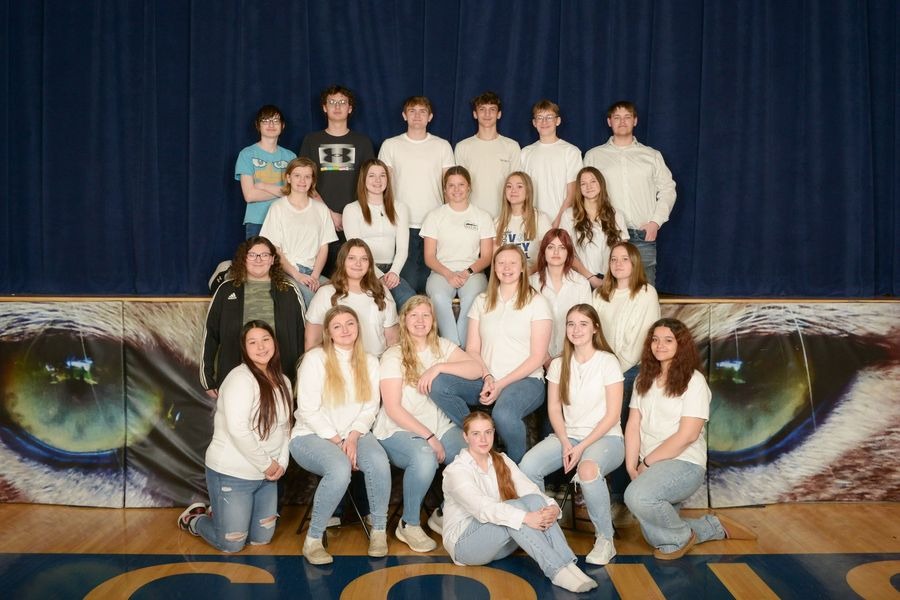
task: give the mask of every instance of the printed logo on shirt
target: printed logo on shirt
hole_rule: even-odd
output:
[[[354,170],[356,161],[356,148],[351,144],[328,144],[319,146],[318,150],[320,167],[320,171],[350,171]]]
[[[478,227],[477,223],[469,221],[464,222],[464,227],[469,230],[473,230],[477,231]]]
[[[237,297],[235,292],[232,292],[227,298],[227,300],[237,300]]]
[[[532,242],[530,241],[521,240],[522,235],[506,230],[503,236],[503,240],[505,244],[514,244],[519,246],[525,254],[527,259],[531,259],[529,252],[530,247]]]
[[[288,163],[288,161],[284,160],[278,160],[273,163],[274,167],[278,169],[284,170],[286,167]]]

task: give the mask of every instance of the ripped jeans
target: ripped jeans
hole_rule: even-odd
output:
[[[265,480],[248,480],[222,474],[206,467],[207,488],[210,498],[210,515],[198,517],[193,527],[199,535],[212,546],[223,552],[239,552],[248,542],[255,545],[269,543],[273,536],[277,519],[277,482]]]

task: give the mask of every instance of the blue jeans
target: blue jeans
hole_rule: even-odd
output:
[[[684,546],[688,541],[692,531],[696,534],[698,543],[725,538],[724,530],[716,517],[712,515],[706,515],[698,519],[681,519],[677,506],[692,495],[705,481],[705,469],[699,465],[674,458],[654,463],[628,486],[625,492],[625,503],[639,522],[644,536],[648,543],[664,552],[673,552]]]
[[[398,285],[389,290],[395,302],[398,313],[407,300],[416,294],[415,290],[410,285],[406,280],[401,277]],[[391,269],[391,264],[378,264],[377,266],[383,273],[387,273]]]
[[[612,542],[614,532],[611,520],[610,499],[605,479],[606,475],[624,463],[624,442],[622,437],[607,435],[596,441],[583,451],[579,466],[586,461],[596,462],[601,476],[587,482],[576,476],[575,482],[580,483],[590,519],[597,533]],[[545,476],[562,468],[562,445],[556,434],[552,434],[532,448],[523,458],[519,468],[543,490]],[[573,438],[568,439],[574,445],[581,441]]]
[[[656,241],[651,242],[645,241],[646,232],[642,230],[628,229],[629,239],[628,241],[634,245],[639,251],[648,282],[655,287],[655,282],[657,258]]]
[[[206,472],[207,487],[210,499],[210,514],[197,518],[194,527],[196,532],[211,545],[222,552],[239,552],[248,541],[253,545],[269,543],[275,531],[278,499],[277,482],[265,480],[247,480],[219,473],[207,467]]]
[[[409,234],[408,257],[400,274],[400,276],[408,282],[417,293],[424,294],[425,290],[426,280],[430,271],[425,264],[424,259],[424,241],[420,234],[420,228],[409,228]]]
[[[536,561],[544,574],[551,579],[562,569],[576,561],[576,557],[568,545],[564,534],[557,523],[545,531],[535,530],[523,523],[518,530],[508,527],[491,523],[481,523],[475,519],[457,541],[454,550],[454,560],[466,565],[483,565],[507,556],[520,547],[532,558]],[[529,512],[538,510],[546,506],[544,499],[536,493],[507,501],[507,503]]]
[[[308,308],[315,294],[310,288],[300,283],[299,281],[293,280],[295,285],[300,292],[304,302],[304,308]],[[301,264],[297,264],[296,267],[302,274],[309,275],[312,273],[312,269]],[[327,283],[328,279],[320,275],[319,280],[320,283]]]
[[[469,319],[467,315],[474,301],[487,287],[487,279],[483,273],[472,274],[461,288],[454,288],[442,275],[432,272],[427,279],[426,290],[428,296],[434,304],[434,309],[440,335],[461,347],[465,347]],[[458,296],[460,300],[459,318],[454,317],[452,306],[452,300]]]
[[[253,223],[245,223],[245,240],[259,235],[263,224]]]
[[[542,405],[546,393],[544,383],[540,378],[526,377],[507,386],[496,400],[491,411],[498,433],[505,443],[507,455],[517,464],[526,452],[526,428],[523,419]],[[483,380],[468,380],[454,375],[442,374],[437,376],[433,382],[430,397],[458,427],[462,427],[462,422],[470,411],[469,406],[482,406],[479,401],[479,395],[483,386]]]
[[[351,465],[349,459],[339,446],[314,434],[292,438],[289,446],[292,457],[303,468],[322,477],[315,493],[308,535],[312,538],[321,538],[327,523],[347,490],[351,475]],[[373,530],[386,530],[391,481],[389,462],[383,449],[371,432],[359,438],[357,449],[357,463],[359,470],[363,472],[371,511]]]
[[[391,463],[404,470],[403,485],[403,521],[410,525],[420,525],[421,506],[431,484],[438,467],[438,462],[432,448],[424,439],[407,431],[400,431],[381,441]],[[439,439],[445,450],[445,458],[442,464],[450,464],[462,448],[466,446],[461,429],[454,426]]]

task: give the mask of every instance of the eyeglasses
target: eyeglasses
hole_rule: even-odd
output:
[[[248,252],[246,256],[248,260],[266,260],[270,259],[273,255],[267,252],[260,253]]]
[[[327,104],[331,106],[340,106],[347,105],[348,101],[345,99],[328,99]]]
[[[270,118],[265,118],[260,121],[263,124],[268,124],[277,125],[281,123],[281,119],[278,117],[272,117]]]
[[[540,122],[549,122],[554,120],[559,117],[556,116],[558,115],[554,115],[550,114],[552,115],[536,115],[534,118],[535,121]]]

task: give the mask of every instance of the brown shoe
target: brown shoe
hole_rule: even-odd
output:
[[[675,560],[681,558],[693,548],[697,544],[696,534],[692,531],[689,539],[685,545],[675,551],[667,553],[663,552],[655,548],[653,554],[655,558],[662,560]]]
[[[741,540],[756,540],[758,537],[756,533],[748,527],[738,522],[731,518],[721,514],[715,514],[726,534],[726,539]]]

